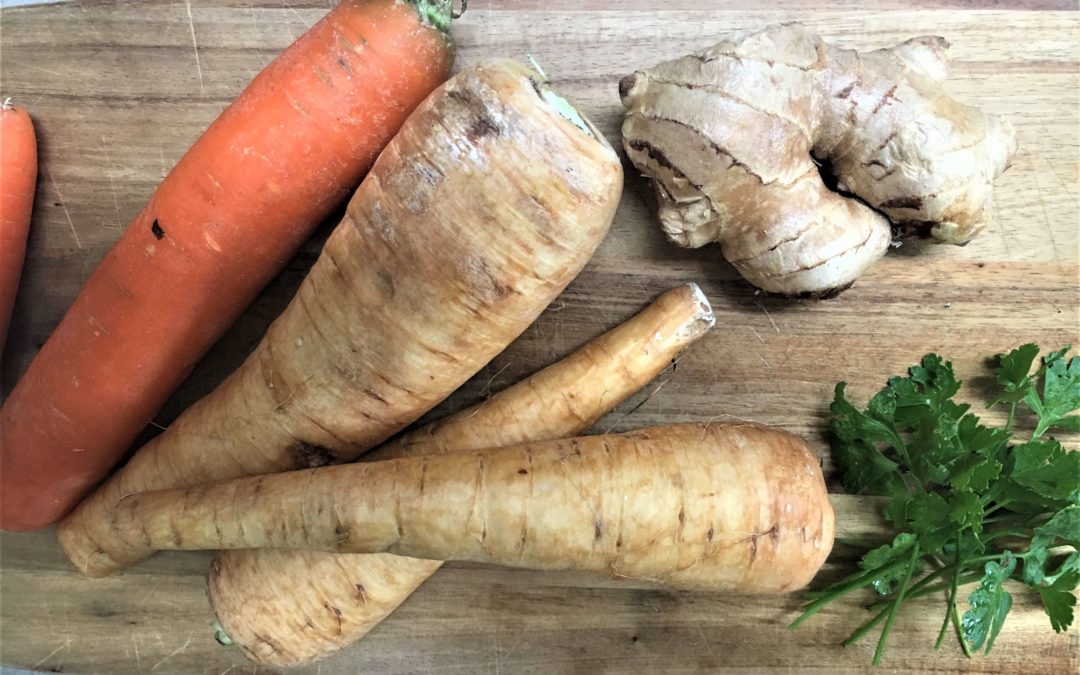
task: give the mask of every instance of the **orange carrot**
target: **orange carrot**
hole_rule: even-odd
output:
[[[345,0],[271,63],[223,113],[177,164],[89,280],[0,413],[0,529],[31,530],[56,521],[104,476],[200,358],[333,207],[349,193],[414,107],[449,75],[454,49],[443,29],[449,21],[450,0]]]
[[[10,99],[6,99],[0,107],[0,354],[2,354],[21,273],[35,190],[37,170],[37,156],[35,135],[31,118],[25,110],[12,105]]]

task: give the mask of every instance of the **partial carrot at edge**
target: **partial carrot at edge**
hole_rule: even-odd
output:
[[[0,106],[0,355],[3,351],[24,262],[26,244],[35,193],[37,172],[37,154],[36,139],[32,121],[26,110],[13,105],[11,98],[5,98]]]

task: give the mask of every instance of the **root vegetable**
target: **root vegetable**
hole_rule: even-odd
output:
[[[418,107],[382,154],[350,202],[347,212],[292,301],[248,359],[220,387],[186,411],[168,430],[141,449],[122,470],[60,523],[59,541],[77,568],[93,576],[105,575],[141,559],[151,551],[127,545],[114,527],[113,506],[127,494],[233,477],[295,469],[350,460],[394,434],[453,391],[522,332],[581,269],[609,227],[623,184],[617,153],[598,134],[563,117],[541,93],[551,95],[535,72],[509,61],[487,61],[461,72]]]
[[[264,69],[178,162],[79,292],[79,296],[22,377],[0,413],[0,527],[6,530],[31,530],[56,521],[104,477],[198,361],[314,229],[353,188],[413,108],[449,75],[454,50],[445,32],[424,22],[438,15],[432,2],[412,3],[399,0],[345,0]]]
[[[442,562],[382,554],[369,555],[268,549],[224,551],[215,558],[208,580],[208,594],[221,627],[252,661],[279,666],[294,665],[319,659],[365,636],[441,566]],[[571,436],[581,432],[655,376],[686,346],[703,335],[715,322],[707,301],[694,283],[669,290],[638,315],[560,361],[474,407],[400,437],[363,456],[363,460],[440,454]]]
[[[31,118],[25,110],[12,105],[10,99],[5,99],[0,107],[0,355],[2,355],[23,265],[28,231],[30,223],[37,178],[37,156],[36,139]]]
[[[387,553],[434,560],[467,560],[529,569],[586,571],[620,579],[652,580],[672,588],[750,592],[786,592],[806,585],[824,561],[833,542],[834,516],[817,459],[799,437],[750,422],[659,427],[618,435],[603,435],[433,456],[424,456],[322,468],[128,496],[117,508],[117,528],[130,545],[162,549],[306,548],[342,552]]]
[[[833,47],[799,24],[788,24],[769,28],[625,77],[619,92],[628,111],[623,126],[623,145],[634,164],[653,181],[658,196],[662,228],[675,243],[693,248],[718,241],[725,257],[751,284],[774,293],[828,295],[840,292],[885,253],[891,239],[890,221],[902,235],[912,233],[946,243],[964,244],[990,223],[994,179],[1006,169],[1017,145],[1007,122],[954,100],[942,89],[947,73],[947,43],[939,37],[918,37],[888,49],[862,53]],[[817,164],[824,162],[836,180],[836,192],[826,187]]]

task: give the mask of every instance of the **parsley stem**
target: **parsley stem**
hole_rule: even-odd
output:
[[[877,609],[877,614],[854,631],[847,639],[843,641],[842,645],[846,647],[856,643],[886,618],[892,606],[892,601],[875,604],[868,609],[872,611]],[[910,593],[906,596],[909,600],[925,594],[926,593]]]
[[[1013,423],[1018,402],[1013,402],[1010,407],[1010,409],[1005,428],[1005,432],[1011,432],[1012,425]]]
[[[1030,537],[1032,528],[1028,527],[1029,528],[1020,527],[1022,528],[1013,528],[997,530],[988,533],[981,538],[984,543],[1001,537],[1011,536],[1020,537]]]
[[[999,559],[1000,555],[988,555],[979,557],[966,559],[945,567],[940,568],[922,578],[908,590],[909,597],[917,597],[946,588],[947,584],[926,588],[937,578],[954,570],[958,572],[964,569],[987,562]],[[867,608],[873,611],[887,606],[890,601],[882,601]],[[981,578],[982,573],[980,571],[975,578]]]
[[[956,537],[956,546],[953,569],[951,576],[951,585],[944,619],[934,646],[935,650],[940,649],[951,621],[956,628],[958,637],[965,655],[971,657],[970,651],[960,628],[956,599],[958,594],[960,570],[960,555],[961,537],[959,532]]]
[[[879,665],[895,618],[903,601],[920,553],[920,547],[917,541],[912,547],[911,554],[907,562],[907,570],[890,609],[879,639],[872,662],[875,666]]]
[[[870,606],[867,610],[878,612],[874,617],[861,626],[847,639],[841,644],[849,646],[859,641],[874,627],[886,618],[893,601],[886,601]],[[915,599],[944,589],[948,585],[938,585],[933,587],[916,590],[916,586],[912,586],[906,595],[907,600]],[[983,574],[971,574],[959,578],[958,585],[965,585],[980,580]],[[940,570],[943,572],[948,570]]]
[[[1030,520],[1033,518],[1030,514],[1018,513],[1008,513],[1008,514],[991,517],[984,517],[983,522],[984,525],[1005,521]],[[994,503],[993,507],[988,509],[984,512],[984,516],[989,516],[993,513],[1001,509],[1008,507],[1011,502],[1007,500],[1003,500]]]
[[[919,585],[913,585],[907,594],[907,599],[911,600],[945,590],[949,588],[950,583],[948,582],[927,586],[918,587]],[[961,586],[980,580],[984,574],[980,572],[974,572],[960,577],[957,584]],[[870,611],[881,611],[887,609],[891,601],[883,601],[866,608]]]
[[[957,638],[965,657],[972,658],[972,652],[966,638],[963,633],[961,620],[959,614],[957,603],[954,602],[952,606],[952,618],[955,631]]]
[[[873,542],[863,539],[836,536],[833,543],[851,547],[868,550],[871,549],[876,548],[887,542]]]
[[[1050,428],[1051,424],[1049,417],[1044,417],[1040,415],[1038,424],[1037,425],[1033,432],[1030,440],[1035,441],[1040,437]]]
[[[935,593],[949,588],[950,583],[946,582],[921,589],[917,592],[907,594],[910,600],[911,599]],[[984,574],[980,573],[971,573],[965,576],[960,576],[958,580],[958,585],[965,585],[980,580]]]
[[[935,651],[940,649],[944,641],[945,636],[952,618],[952,611],[955,606],[956,595],[958,584],[955,582],[958,576],[955,570],[952,575],[954,582],[951,587],[944,618],[936,640],[934,646]]]
[[[803,597],[808,600],[815,600],[827,597],[833,597],[835,591],[842,587],[846,587],[850,581],[862,580],[856,587],[863,586],[873,580],[872,578],[877,576],[884,571],[890,571],[896,561],[893,563],[887,563],[888,567],[880,567],[869,570],[861,570],[844,577],[821,590],[811,591],[804,593]]]
[[[1040,520],[1049,518],[1053,514],[1047,513],[1033,515],[1028,513],[1011,513],[1007,514],[983,519],[984,525],[1005,522],[1019,522],[1026,523],[1033,526]],[[1001,508],[1005,508],[1012,502],[1006,501],[996,503],[994,508],[987,513],[997,510]]]
[[[872,629],[883,620],[885,619],[889,608],[887,606],[878,612],[873,618],[866,622],[850,635],[847,639],[843,641],[842,645],[846,647],[856,643],[860,640]]]
[[[907,596],[909,600],[948,588],[949,583],[934,585],[930,585],[934,580],[954,570],[958,572],[975,565],[993,560],[999,559],[1000,555],[988,555],[975,558],[970,558],[936,570],[922,578],[908,589]],[[890,605],[892,600],[886,600],[867,607],[868,611],[881,611],[881,615],[872,620],[870,627],[877,624],[884,618],[885,611]],[[975,572],[959,578],[958,584],[962,585],[982,579],[982,572]],[[857,632],[853,637],[858,633],[860,638],[865,632],[861,633]]]
[[[811,617],[832,601],[836,600],[854,591],[864,587],[876,579],[890,573],[907,562],[901,559],[892,562],[859,575],[846,581],[838,583],[831,587],[827,588],[819,598],[804,606],[802,614],[787,627],[792,630]]]
[[[1001,491],[1000,485],[994,485],[989,491],[982,495],[980,502],[984,507],[994,501],[1000,493]]]
[[[953,564],[939,569],[927,575],[920,580],[909,589],[910,594],[916,593],[924,588],[937,578],[954,570],[958,572],[965,568],[991,561],[998,560],[1001,555],[987,555],[974,558],[959,560]]]
[[[933,580],[953,570],[957,569],[959,563],[958,563],[938,569],[924,577],[909,589],[909,592],[916,592],[927,586]]]

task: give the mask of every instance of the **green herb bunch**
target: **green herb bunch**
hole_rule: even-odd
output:
[[[882,598],[870,608],[874,614],[844,642],[847,647],[881,626],[873,664],[879,664],[893,623],[903,603],[910,599],[938,592],[948,599],[935,649],[940,647],[951,624],[966,655],[982,649],[989,653],[1012,606],[1012,596],[1003,583],[1011,578],[1038,593],[1055,632],[1065,631],[1073,622],[1080,565],[1080,452],[1069,452],[1047,431],[1080,431],[1080,360],[1066,357],[1069,347],[1046,355],[1032,373],[1040,349],[1032,343],[997,357],[996,378],[1001,393],[986,406],[1008,406],[1008,421],[1004,428],[985,426],[967,405],[953,400],[960,387],[950,363],[930,353],[904,377],[892,377],[861,412],[846,399],[844,382],[837,385],[832,405],[833,459],[848,493],[889,496],[884,515],[899,531],[891,543],[868,551],[859,561],[860,571],[810,595],[803,614],[791,625],[796,627],[832,601],[868,586]],[[968,596],[966,612],[958,608],[962,585],[979,584]],[[1016,428],[1020,419],[1032,421],[1030,436]]]

